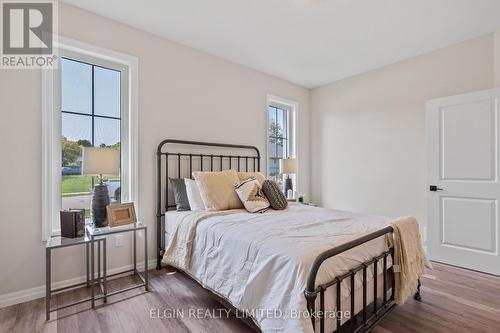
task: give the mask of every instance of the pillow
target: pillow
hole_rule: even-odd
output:
[[[177,211],[185,211],[190,210],[189,200],[187,195],[185,182],[183,178],[171,178],[169,177],[170,184],[171,184]]]
[[[269,202],[271,207],[276,210],[284,210],[287,206],[288,202],[284,194],[277,183],[271,180],[265,180],[262,185],[262,190],[264,194],[267,198]]]
[[[206,211],[215,211],[232,209],[243,208],[243,206],[239,198],[234,189],[234,185],[239,183],[238,176],[235,170],[226,170],[218,172],[192,172],[198,186]]]
[[[186,191],[190,208],[193,211],[204,211],[205,207],[202,199],[200,193],[198,186],[194,180],[187,178],[185,178]]]
[[[242,202],[246,210],[252,213],[262,212],[266,211],[270,204],[263,192],[261,188],[258,180],[250,178],[236,185],[235,186],[235,190]]]
[[[239,182],[242,182],[252,177],[259,181],[259,185],[262,186],[263,181],[265,180],[265,176],[262,173],[258,172],[237,172],[239,180]]]

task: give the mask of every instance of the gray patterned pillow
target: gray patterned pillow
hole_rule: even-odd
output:
[[[286,208],[288,203],[283,193],[277,183],[271,180],[265,180],[262,184],[262,190],[267,198],[269,202],[271,207],[276,210],[282,210]]]

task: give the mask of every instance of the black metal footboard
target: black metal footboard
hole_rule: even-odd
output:
[[[367,332],[383,318],[395,305],[395,280],[392,274],[392,269],[387,267],[387,257],[390,255],[394,263],[394,249],[392,246],[386,251],[328,282],[316,286],[316,277],[321,264],[326,260],[355,247],[359,246],[376,238],[393,233],[393,228],[390,226],[324,252],[316,258],[309,272],[306,289],[304,293],[307,300],[307,306],[311,318],[314,331],[318,332],[316,323],[319,318],[319,333],[325,333],[325,320],[336,320],[334,332]],[[336,289],[335,316],[326,318],[325,311],[325,291],[334,285]],[[361,311],[355,314],[355,275],[362,270],[363,302]],[[341,281],[350,278],[350,309],[342,309],[341,304]],[[373,298],[368,304],[367,295],[368,282],[367,279],[367,269],[373,264]],[[377,294],[378,263],[381,259],[383,263],[383,292],[380,298]],[[350,311],[350,318],[342,324],[342,311],[346,310]],[[391,283],[391,295],[387,298],[388,288],[388,283]],[[316,301],[319,294],[319,309],[316,309]]]

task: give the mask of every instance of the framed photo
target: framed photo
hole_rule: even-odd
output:
[[[133,203],[125,203],[119,204],[109,205],[106,207],[108,224],[111,228],[112,227],[120,226],[137,222],[134,205]]]

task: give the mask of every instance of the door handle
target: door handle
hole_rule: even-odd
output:
[[[432,191],[441,191],[444,189],[437,187],[439,186],[434,185],[430,185],[430,186],[429,190]]]

